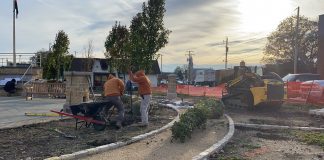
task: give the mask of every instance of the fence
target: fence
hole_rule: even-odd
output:
[[[215,87],[198,86],[184,85],[177,85],[176,90],[177,93],[180,94],[184,94],[192,96],[203,96],[221,98],[222,96],[222,92],[225,87],[224,86],[226,85],[222,84]],[[162,86],[154,87],[152,88],[153,92],[160,93],[166,93],[167,91],[167,86],[165,85],[160,85]]]
[[[31,97],[32,97],[35,95],[43,95],[51,97],[65,97],[65,93],[66,87],[65,83],[48,83],[34,82],[30,82],[24,86],[24,90],[26,94],[26,98]]]
[[[314,81],[310,81],[302,83],[303,82],[287,82],[285,86],[287,89],[287,100],[288,102],[297,103],[305,103],[319,105],[324,105],[324,87],[323,83],[322,85],[320,84],[324,82],[322,82],[315,80]]]
[[[285,83],[285,87],[287,92],[287,102],[295,103],[299,103],[306,104],[306,103],[320,105],[324,105],[324,85],[321,86],[319,82],[315,81],[314,81],[310,83],[292,82]],[[184,94],[192,96],[205,96],[210,97],[221,98],[222,97],[222,93],[225,88],[225,84],[222,84],[215,87],[208,87],[202,86],[202,87],[187,85],[177,85],[176,92],[179,94]],[[157,87],[152,88],[153,92],[160,93],[166,93],[167,91],[167,87],[166,85],[162,85]]]

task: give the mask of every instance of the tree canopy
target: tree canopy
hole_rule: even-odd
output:
[[[164,27],[163,19],[165,11],[165,0],[149,0],[147,4],[144,1],[142,8],[142,12],[139,13],[132,19],[130,27],[130,49],[131,55],[132,65],[138,66],[138,69],[143,69],[148,70],[151,68],[152,60],[159,58],[156,53],[168,43],[168,35],[172,32]]]
[[[68,70],[70,66],[73,57],[72,55],[68,55],[69,44],[70,44],[68,36],[63,30],[60,30],[56,35],[55,43],[52,47],[52,52],[48,53],[46,61],[47,63],[43,65],[46,74],[44,74],[44,78],[50,79],[54,79],[59,80],[62,76],[64,70]]]
[[[318,26],[317,22],[309,20],[309,19],[303,16],[300,17],[298,33],[297,38],[295,35],[296,27],[296,17],[292,16],[287,18],[280,23],[275,31],[270,34],[267,38],[267,43],[264,49],[264,56],[262,60],[263,62],[275,64],[278,63],[292,63],[294,60],[294,49],[295,43],[298,43],[298,51],[299,49],[298,58],[298,66],[304,66],[308,68],[312,68],[317,61],[318,41]]]
[[[184,80],[184,76],[185,70],[182,66],[182,68],[179,66],[177,66],[174,71],[174,75],[175,73],[179,79],[180,80]]]
[[[130,63],[130,54],[128,44],[129,46],[129,32],[126,26],[120,25],[121,24],[116,22],[106,39],[105,44],[106,53],[105,54],[106,58],[109,58],[111,63],[112,67],[118,70],[119,71],[126,72],[129,67]]]

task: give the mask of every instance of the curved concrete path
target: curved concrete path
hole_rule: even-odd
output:
[[[192,158],[194,160],[203,160],[208,159],[209,156],[214,153],[217,152],[223,148],[232,138],[234,134],[235,129],[234,124],[234,123],[231,117],[225,114],[225,115],[229,122],[229,130],[225,137],[219,141],[203,152],[202,152],[198,155]]]
[[[47,158],[47,160],[60,160],[73,159],[96,160],[107,160],[111,159],[116,160],[133,159],[131,160],[142,159],[152,159],[153,156],[155,160],[156,159],[191,159],[191,158],[196,160],[201,159],[207,159],[209,155],[222,149],[226,144],[232,137],[234,133],[234,122],[229,116],[225,115],[229,123],[228,130],[227,132],[225,129],[224,133],[217,133],[220,135],[216,136],[215,131],[204,131],[195,133],[197,135],[192,136],[192,139],[185,143],[170,143],[172,135],[171,130],[167,129],[172,126],[174,122],[178,120],[179,114],[178,114],[177,118],[165,126],[157,130],[134,137],[130,140],[126,142],[118,142],[81,151],[77,152],[71,154],[63,155],[56,157]],[[210,142],[216,139],[221,139],[214,144],[210,144]],[[194,142],[195,138],[202,143],[198,144]],[[202,152],[201,151],[202,148],[209,148]],[[121,149],[111,151],[109,150],[119,148]],[[176,151],[178,152],[174,154],[169,153]],[[195,155],[198,153],[201,152],[199,155]],[[212,130],[215,128],[210,127]],[[169,155],[175,155],[172,157]],[[175,109],[179,113],[179,111],[174,108]],[[127,147],[122,147],[127,145]]]

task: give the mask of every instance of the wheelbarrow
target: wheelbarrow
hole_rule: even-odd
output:
[[[75,129],[82,128],[80,127],[84,126],[88,128],[92,125],[93,126],[95,130],[100,131],[104,130],[109,122],[110,122],[110,118],[113,112],[108,113],[111,108],[113,110],[114,108],[112,103],[108,101],[104,101],[100,102],[97,102],[83,103],[76,105],[71,105],[70,107],[72,114],[70,113],[65,112],[61,111],[57,111],[51,110],[51,112],[57,113],[57,114],[65,116],[72,117],[76,120],[75,125]],[[78,128],[78,124],[82,124],[79,126]]]

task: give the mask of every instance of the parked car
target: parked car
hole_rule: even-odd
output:
[[[306,73],[303,73],[299,74],[289,74],[282,78],[283,81],[286,82],[303,82],[312,80],[316,80],[320,79],[320,75],[318,74]]]
[[[289,74],[282,78],[282,79],[285,83],[285,89],[287,89],[287,97],[290,98],[299,97],[300,95],[300,86],[302,82],[313,80],[317,80],[320,79],[320,75],[319,74],[305,73],[301,73],[299,74]]]
[[[312,80],[314,81],[310,81],[302,82],[300,86],[300,93],[301,97],[311,101],[324,101],[324,80]]]

